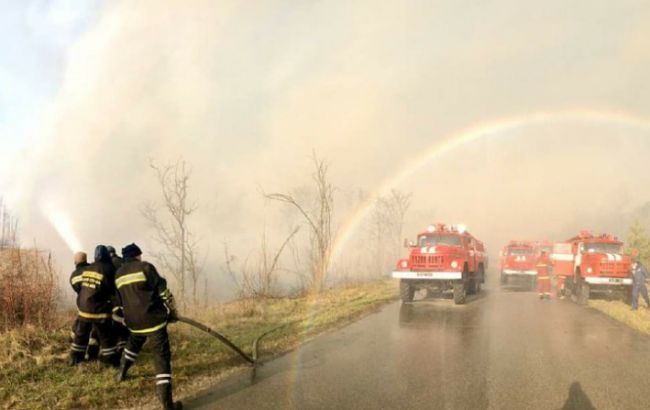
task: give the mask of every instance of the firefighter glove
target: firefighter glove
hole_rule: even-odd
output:
[[[165,304],[168,310],[168,322],[173,323],[178,321],[178,314],[177,310],[173,296],[169,295],[169,296],[165,302]]]

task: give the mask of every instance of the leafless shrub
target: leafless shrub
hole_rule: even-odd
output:
[[[189,200],[189,183],[191,175],[191,171],[184,160],[180,160],[175,163],[159,166],[152,162],[150,166],[154,171],[162,193],[164,216],[159,215],[159,206],[153,203],[146,203],[141,208],[141,213],[154,231],[153,239],[161,246],[161,250],[153,252],[154,256],[161,264],[164,271],[172,274],[176,281],[179,288],[175,293],[183,306],[187,305],[187,287],[189,282],[192,287],[192,302],[195,306],[198,302],[197,289],[203,271],[198,261],[198,241],[190,230],[188,220],[197,209],[196,205]]]
[[[309,275],[307,286],[315,291],[319,291],[324,283],[329,266],[331,257],[333,233],[332,223],[333,217],[333,188],[328,178],[328,165],[325,160],[321,159],[314,153],[312,157],[314,168],[312,179],[314,187],[313,204],[299,202],[294,195],[285,193],[275,193],[265,194],[266,198],[288,204],[298,211],[310,228],[310,242]]]
[[[224,245],[225,268],[226,272],[236,285],[239,298],[274,297],[279,296],[277,288],[277,274],[280,270],[279,262],[283,253],[292,239],[299,232],[299,227],[296,227],[287,237],[280,246],[273,254],[269,252],[266,231],[263,231],[258,256],[252,260],[248,257],[241,262],[234,255],[230,254],[227,244]]]
[[[47,328],[53,322],[56,315],[56,303],[57,293],[56,274],[50,254],[36,249],[24,250],[15,247],[0,250],[0,329],[4,330],[23,326],[29,324]]]

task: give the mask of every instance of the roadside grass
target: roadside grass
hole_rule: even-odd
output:
[[[59,316],[60,324],[51,332],[28,327],[0,334],[0,407],[9,409],[72,408],[122,408],[145,407],[156,403],[154,386],[152,380],[154,373],[150,352],[146,346],[130,373],[130,378],[120,384],[114,381],[116,370],[107,368],[98,363],[85,363],[75,368],[67,367],[69,336],[73,316],[69,314]],[[288,352],[309,338],[330,329],[341,326],[397,298],[397,284],[392,280],[383,280],[327,290],[317,295],[296,298],[258,299],[246,299],[224,304],[217,304],[187,315],[221,332],[248,353],[251,352],[253,340],[261,334],[278,326],[287,325],[265,337],[259,347],[259,356],[266,359]],[[174,391],[178,398],[190,396],[227,374],[246,366],[238,356],[212,337],[184,324],[174,324],[169,327],[173,355]]]
[[[646,309],[644,301],[640,301],[640,305],[639,309],[635,311],[631,310],[631,306],[621,301],[615,300],[610,301],[606,300],[589,300],[589,306],[604,313],[609,316],[645,334],[650,335],[650,309]]]

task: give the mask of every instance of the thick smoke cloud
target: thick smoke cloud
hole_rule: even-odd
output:
[[[276,243],[296,221],[280,205],[264,201],[259,191],[284,191],[309,184],[311,151],[328,159],[337,193],[339,221],[355,207],[355,191],[371,192],[428,146],[452,131],[476,123],[535,110],[592,107],[646,114],[648,93],[642,93],[650,54],[643,44],[645,11],[623,4],[627,12],[612,16],[607,7],[580,10],[581,20],[575,20],[563,2],[525,5],[515,1],[483,6],[421,2],[332,2],[292,4],[279,2],[219,2],[215,1],[110,2],[93,28],[71,49],[62,87],[41,129],[43,135],[17,171],[10,197],[23,220],[24,238],[35,238],[41,246],[52,248],[64,267],[71,255],[41,214],[44,202],[68,211],[83,245],[89,249],[99,242],[120,246],[133,240],[154,247],[138,208],[145,201],[158,199],[158,190],[148,162],[166,163],[182,157],[193,166],[192,193],[199,208],[194,223],[206,255],[206,269],[221,298],[230,292],[220,270],[224,240],[243,256],[252,252],[265,225]],[[562,239],[584,227],[621,232],[634,210],[649,200],[647,175],[643,163],[650,150],[647,136],[637,130],[582,124],[547,124],[487,139],[437,159],[398,189],[415,192],[406,232],[412,234],[434,221],[465,222],[494,252],[510,237]],[[363,230],[345,252],[348,256],[363,239]]]

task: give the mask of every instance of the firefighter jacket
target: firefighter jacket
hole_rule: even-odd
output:
[[[116,255],[111,257],[112,262],[116,270],[117,270],[121,267],[124,262],[122,258]]]
[[[551,261],[549,257],[545,255],[538,257],[536,266],[538,275],[538,279],[544,279],[549,278],[550,274],[552,270],[552,265]]]
[[[96,262],[92,264],[80,264],[76,270],[71,275],[70,282],[77,295],[77,306],[79,319],[87,321],[101,320],[110,319],[112,308],[112,299],[115,293],[114,280],[115,271],[111,263],[101,262]]]
[[[168,317],[170,310],[167,305],[172,301],[172,296],[167,287],[166,280],[160,276],[152,264],[127,257],[116,275],[115,283],[123,311],[126,327],[134,334],[149,334],[161,329],[167,325]]]

